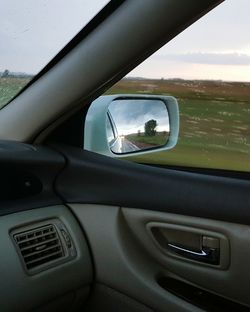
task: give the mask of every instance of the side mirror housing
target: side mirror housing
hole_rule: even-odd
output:
[[[168,150],[174,147],[177,143],[179,130],[179,113],[177,100],[170,96],[124,94],[120,95],[113,95],[101,96],[92,103],[86,116],[84,136],[84,149],[112,157],[127,158],[135,154],[140,155]]]

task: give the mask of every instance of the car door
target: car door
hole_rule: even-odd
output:
[[[135,163],[144,161],[143,157],[137,157],[134,152],[133,163],[105,157],[88,152],[56,145],[59,151],[65,155],[68,165],[57,181],[58,192],[63,195],[64,199],[77,217],[85,231],[92,249],[96,272],[95,281],[95,290],[89,303],[92,310],[104,308],[114,310],[118,307],[122,310],[193,311],[203,310],[207,311],[248,310],[249,285],[248,262],[249,253],[247,249],[249,228],[248,227],[249,188],[248,174],[237,171],[200,169],[177,166],[171,168],[167,165],[159,167]],[[94,102],[90,119],[92,127],[85,127],[85,137],[88,130],[98,146],[100,126],[94,130]],[[125,158],[130,161],[131,156],[127,154]],[[147,164],[155,158],[151,155]],[[130,83],[123,81],[127,88]],[[122,82],[117,88],[121,90]]]
[[[71,148],[63,148],[63,153],[67,158],[68,166],[57,181],[57,189],[81,224],[88,238],[95,266],[95,291],[92,303],[94,310],[103,307],[115,310],[118,305],[129,311],[137,310],[137,301],[154,310],[193,311],[199,308],[210,311],[220,311],[230,309],[241,310],[248,309],[237,303],[247,304],[249,288],[248,261],[248,251],[245,247],[249,240],[248,215],[246,210],[249,203],[248,181],[235,178],[214,176],[198,173],[183,172],[176,170],[154,168],[143,165],[127,163]]]
[[[45,310],[130,311],[248,311],[250,304],[249,288],[250,282],[249,262],[250,258],[249,173],[236,170],[212,170],[183,166],[143,164],[141,158],[122,160],[117,157],[108,157],[83,148],[85,119],[93,100],[103,93],[123,76],[164,43],[221,2],[209,0],[199,2],[190,0],[187,5],[176,1],[126,1],[112,2],[85,31],[81,34],[35,79],[33,83],[0,112],[0,128],[1,138],[12,142],[2,142],[1,164],[6,182],[10,171],[15,178],[20,170],[28,171],[37,183],[34,192],[14,200],[11,196],[0,203],[4,206],[8,204],[7,211],[2,210],[1,226],[2,236],[1,245],[5,251],[0,269],[6,279],[12,281],[2,288],[1,306],[7,311]],[[22,254],[18,248],[22,235],[30,235],[30,227],[35,223],[40,236],[40,227],[47,226],[48,219],[54,225],[68,257],[58,262],[60,266],[50,263],[31,271],[20,261]],[[17,307],[10,299],[13,293],[20,303]],[[25,123],[27,112],[32,115],[32,120]],[[29,187],[25,174],[24,185]],[[18,182],[15,191],[20,189]],[[99,133],[90,133],[93,137]],[[6,272],[6,264],[10,272]],[[18,143],[12,140],[28,143]]]

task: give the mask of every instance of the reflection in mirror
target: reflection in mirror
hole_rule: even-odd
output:
[[[165,103],[160,100],[134,98],[136,99],[121,99],[112,101],[108,109],[106,126],[107,138],[111,151],[118,154],[130,153],[148,149],[156,148],[165,145],[168,140],[170,131],[169,126],[169,115]]]

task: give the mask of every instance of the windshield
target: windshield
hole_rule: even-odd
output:
[[[0,108],[7,104],[55,55],[101,10],[108,1],[106,0],[70,0],[26,0],[24,1],[16,0],[1,1],[0,18],[0,40],[1,44],[0,49]]]

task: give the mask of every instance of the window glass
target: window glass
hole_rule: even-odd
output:
[[[172,95],[178,99],[180,112],[180,132],[177,146],[169,151],[162,152],[140,156],[134,156],[134,161],[164,165],[172,165],[245,171],[250,171],[250,43],[249,39],[250,21],[249,16],[250,0],[227,0],[200,20],[191,26],[139,66],[123,79],[110,89],[107,93],[128,93]]]
[[[17,0],[0,1],[0,4],[0,84],[0,108],[6,104],[44,67],[98,12],[108,1],[106,0],[70,0],[27,0],[23,1]]]

